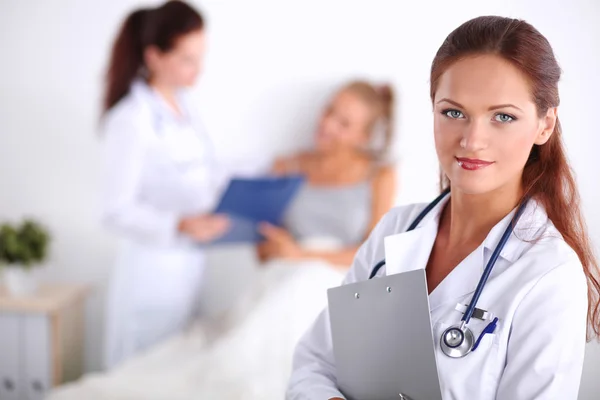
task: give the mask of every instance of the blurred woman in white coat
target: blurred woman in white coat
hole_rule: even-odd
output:
[[[102,133],[105,149],[105,164],[103,182],[103,217],[105,225],[121,239],[116,264],[109,284],[105,363],[109,368],[137,352],[178,331],[185,326],[194,313],[203,272],[203,252],[197,243],[215,239],[227,231],[228,223],[226,217],[209,214],[225,180],[214,159],[210,142],[183,90],[194,83],[201,69],[205,45],[204,21],[200,14],[184,2],[171,1],[155,9],[145,9],[134,12],[127,17],[114,44],[107,76]]]

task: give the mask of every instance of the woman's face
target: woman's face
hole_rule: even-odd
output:
[[[354,150],[358,148],[365,147],[369,139],[368,128],[373,117],[373,112],[367,104],[358,96],[354,93],[348,90],[342,90],[333,99],[326,109],[321,118],[318,127],[316,135],[316,144],[317,150],[324,152],[336,152],[342,150]]]
[[[542,145],[550,138],[556,121],[556,109],[552,108],[540,119],[533,99],[529,83],[525,76],[512,64],[496,55],[479,55],[460,60],[451,65],[440,78],[434,97],[434,133],[436,149],[441,167],[452,183],[452,188],[470,194],[479,194],[510,186],[520,188],[523,170],[533,145]]]
[[[173,48],[165,52],[160,51],[157,47],[150,47],[146,50],[145,57],[146,64],[149,70],[151,79],[159,84],[177,88],[182,87],[188,87],[194,84],[202,68],[206,44],[205,33],[201,30],[197,30],[186,34],[178,38],[175,42]]]

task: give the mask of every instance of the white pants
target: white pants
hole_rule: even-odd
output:
[[[204,256],[201,250],[192,247],[158,248],[129,242],[122,245],[119,251],[109,286],[107,299],[105,367],[110,368],[139,352],[178,332],[187,325],[195,313],[204,269]]]

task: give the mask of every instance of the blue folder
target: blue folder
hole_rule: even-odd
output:
[[[209,244],[247,243],[257,243],[263,238],[258,231],[258,223],[266,222],[280,227],[286,210],[305,180],[302,176],[295,175],[282,177],[270,177],[247,179],[236,178],[231,180],[214,213],[225,214],[230,218],[231,223],[230,230],[222,237]]]

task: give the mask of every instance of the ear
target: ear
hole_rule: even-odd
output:
[[[149,46],[145,48],[143,56],[144,58],[144,62],[150,72],[156,69],[158,63],[160,59],[161,53],[159,49],[155,46]]]
[[[540,127],[539,132],[536,138],[534,143],[538,145],[542,145],[546,143],[550,138],[554,131],[557,119],[557,107],[553,107],[548,109],[546,115],[540,119]]]

